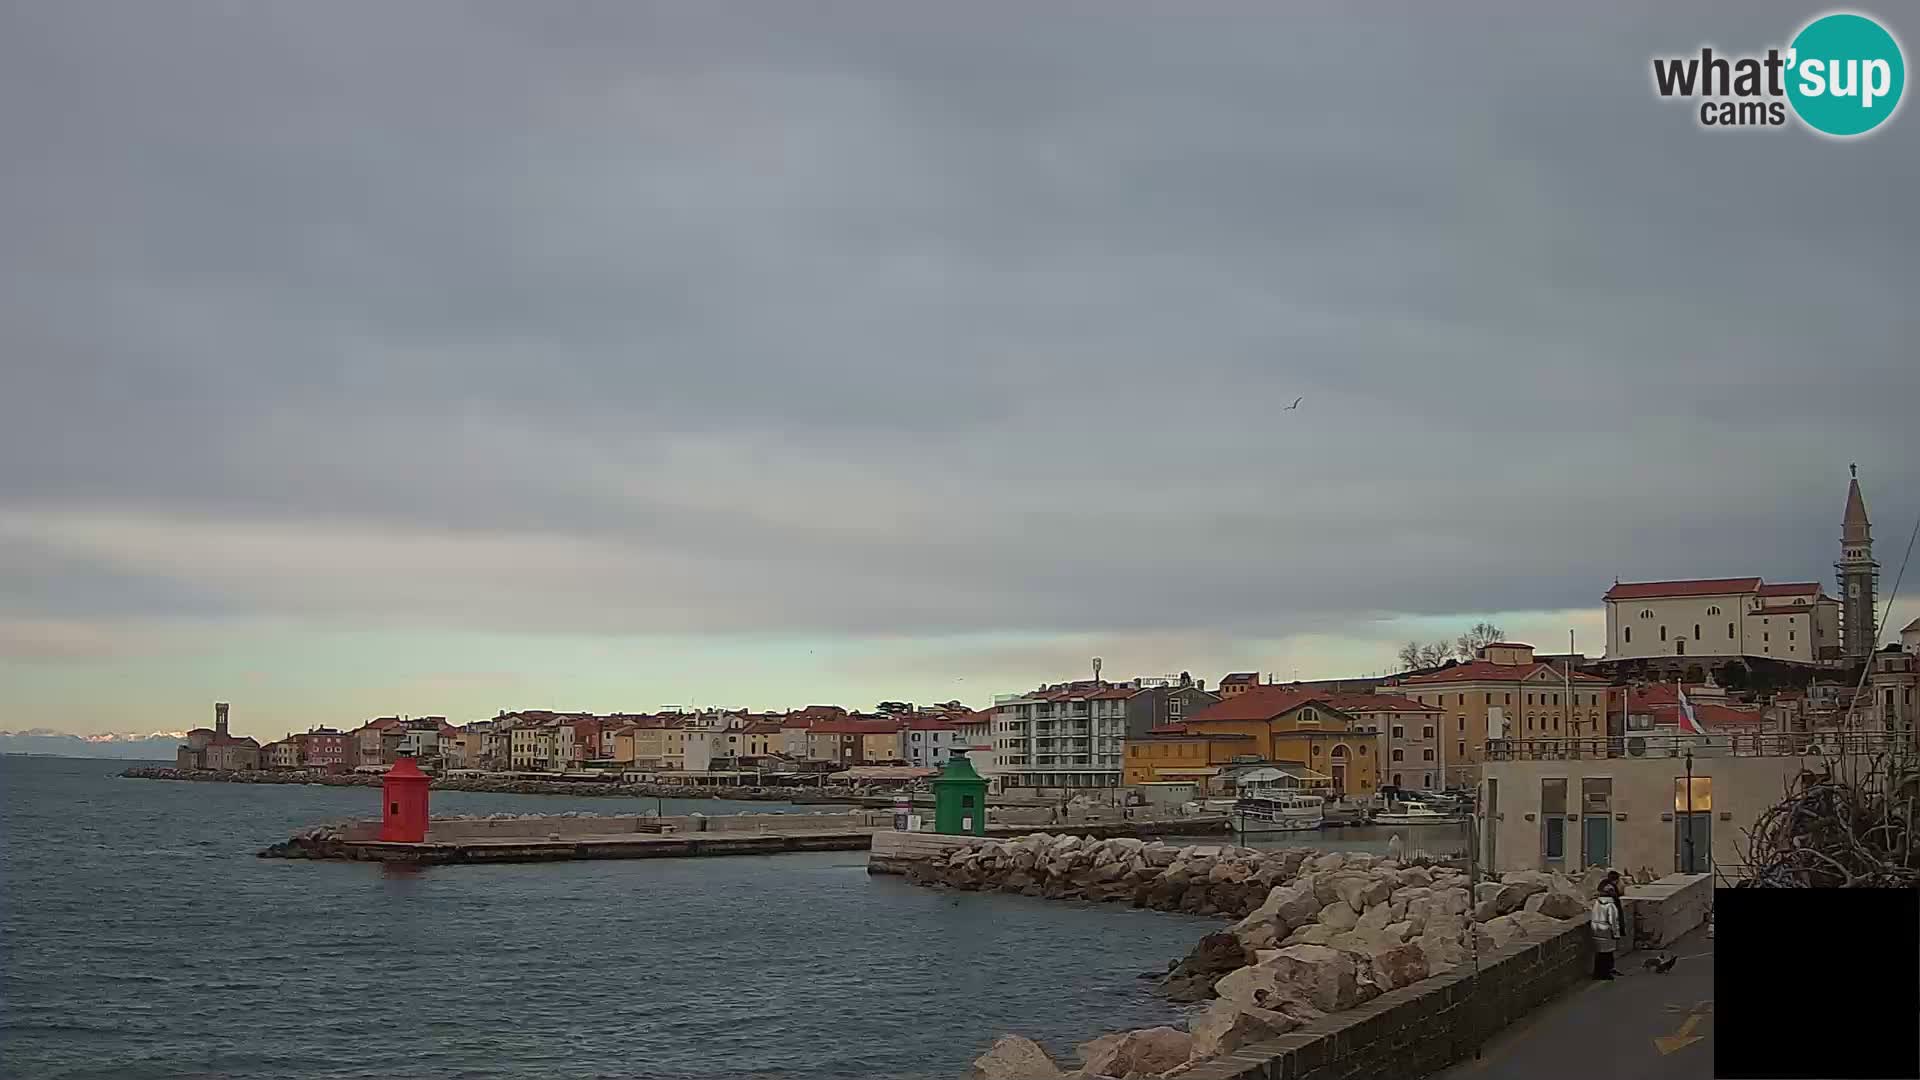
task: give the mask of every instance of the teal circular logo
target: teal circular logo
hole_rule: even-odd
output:
[[[1835,13],[1816,19],[1800,31],[1790,44],[1787,95],[1797,116],[1810,127],[1827,135],[1844,137],[1864,134],[1881,124],[1896,111],[1904,86],[1904,62],[1900,47],[1891,34],[1873,19],[1853,13]]]

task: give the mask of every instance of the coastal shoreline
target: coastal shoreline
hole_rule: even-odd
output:
[[[474,777],[436,777],[432,783],[433,790],[504,794],[685,799],[774,802],[815,805],[854,805],[877,796],[875,791],[863,788],[833,787],[804,789],[747,787],[725,788],[639,783],[607,783],[576,781],[554,781]],[[121,778],[193,782],[310,785],[337,787],[380,787],[384,777],[376,774],[205,770],[141,766],[126,768],[118,774]]]

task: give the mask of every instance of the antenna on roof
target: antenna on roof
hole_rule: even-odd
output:
[[[1093,678],[1095,682],[1099,682],[1102,666],[1102,660],[1099,656],[1092,659]]]

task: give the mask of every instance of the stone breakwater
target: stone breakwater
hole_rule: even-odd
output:
[[[480,777],[434,778],[432,789],[486,793],[571,796],[738,800],[801,803],[833,803],[867,798],[886,794],[878,789],[861,786],[789,787],[704,787],[640,783],[609,783],[578,781],[553,781]],[[165,767],[129,767],[119,774],[122,778],[260,784],[312,784],[342,787],[379,787],[383,778],[377,774],[331,773],[314,770],[280,771],[237,771],[182,769]]]
[[[1591,871],[1579,880],[1552,873],[1516,872],[1471,887],[1466,873],[1450,866],[1418,865],[1359,853],[1268,850],[1035,834],[1007,841],[985,840],[933,856],[908,873],[911,881],[962,889],[1015,892],[1047,898],[1130,902],[1139,907],[1236,918],[1226,930],[1206,935],[1184,959],[1170,963],[1167,973],[1148,973],[1174,1001],[1207,1003],[1180,1029],[1165,1027],[1108,1035],[1079,1047],[1079,1066],[1068,1072],[1028,1039],[1007,1035],[975,1061],[971,1075],[982,1080],[1176,1076],[1203,1062],[1465,965],[1516,940],[1547,940],[1583,918],[1604,871]]]

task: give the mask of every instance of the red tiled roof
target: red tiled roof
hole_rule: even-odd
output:
[[[1241,733],[1189,733],[1180,725],[1169,724],[1151,729],[1146,735],[1139,737],[1139,741],[1171,740],[1180,739],[1214,741],[1250,741],[1254,739],[1254,735]]]
[[[1528,664],[1497,664],[1490,661],[1477,660],[1429,674],[1410,676],[1402,680],[1401,685],[1423,686],[1478,681],[1518,682],[1544,670],[1557,680],[1564,678],[1562,669],[1543,662]],[[1584,684],[1604,684],[1609,680],[1574,670],[1571,675],[1572,682]]]
[[[809,730],[814,733],[847,735],[894,734],[900,730],[900,723],[889,720],[850,720],[823,720],[813,725]]]
[[[1227,674],[1220,680],[1220,685],[1237,685],[1243,683],[1253,683],[1257,684],[1259,676],[1257,672],[1240,672]]]
[[[907,730],[930,731],[940,731],[959,732],[959,725],[953,722],[935,717],[911,717],[905,721],[904,726]]]
[[[1330,706],[1348,712],[1442,712],[1439,706],[1425,704],[1402,695],[1386,693],[1353,693],[1328,694],[1325,699]]]
[[[750,724],[743,730],[747,734],[759,734],[764,735],[781,733],[782,725],[777,723],[762,721]]]
[[[1796,583],[1764,584],[1757,590],[1760,596],[1797,595],[1818,595],[1821,591],[1821,585],[1816,582],[1802,582]]]
[[[1483,648],[1518,648],[1533,649],[1534,646],[1524,643],[1505,641],[1487,643]]]
[[[1102,690],[1087,696],[1089,700],[1123,700],[1131,697],[1141,692],[1138,688],[1124,687],[1115,687]]]
[[[1761,580],[1758,576],[1720,579],[1700,579],[1631,583],[1617,583],[1603,596],[1605,600],[1646,599],[1667,597],[1733,594],[1752,592],[1761,587]]]
[[[1276,685],[1252,686],[1247,691],[1208,705],[1187,717],[1187,721],[1218,720],[1268,720],[1309,702],[1326,702],[1327,695],[1321,692]]]

